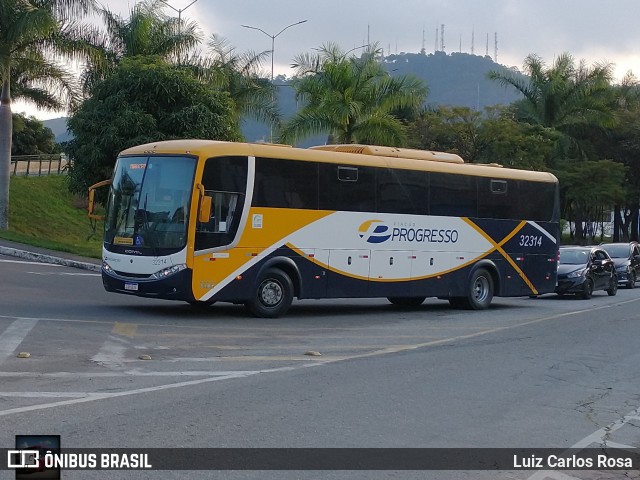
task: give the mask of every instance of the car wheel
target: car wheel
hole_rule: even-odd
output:
[[[611,277],[609,289],[605,290],[609,296],[614,296],[617,294],[618,286],[618,280],[616,275],[615,275]]]
[[[631,289],[635,288],[635,284],[637,280],[636,276],[636,272],[632,270],[629,275],[628,278],[627,288]]]
[[[288,275],[280,269],[273,268],[265,271],[258,282],[253,298],[245,304],[248,310],[256,317],[271,318],[275,318],[285,314],[288,310],[292,303],[294,290],[292,281]]]
[[[594,286],[593,280],[589,277],[588,276],[583,284],[583,289],[580,295],[582,299],[589,299],[592,297]]]

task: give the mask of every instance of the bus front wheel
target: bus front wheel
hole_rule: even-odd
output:
[[[291,305],[293,298],[294,288],[290,277],[280,269],[272,268],[266,270],[259,279],[253,298],[245,304],[249,311],[256,317],[269,318],[275,318],[285,314]]]

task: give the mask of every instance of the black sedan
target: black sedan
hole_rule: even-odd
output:
[[[611,296],[616,295],[618,286],[618,280],[614,263],[606,251],[599,247],[583,247],[574,246],[570,247],[561,247],[560,251],[557,280],[558,284],[555,291],[559,294],[576,294],[585,299],[589,299],[595,290],[604,290]]]
[[[634,288],[640,273],[640,245],[637,242],[619,243],[604,244],[599,246],[607,252],[615,263],[618,279],[618,283],[629,288]]]

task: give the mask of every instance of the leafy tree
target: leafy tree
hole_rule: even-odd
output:
[[[516,121],[511,110],[503,107],[486,108],[487,114],[479,126],[477,135],[479,147],[478,155],[475,160],[479,163],[497,163],[512,168],[543,171],[548,169],[546,162],[559,138],[560,134],[552,129],[539,125],[534,125]]]
[[[640,109],[637,104],[617,111],[619,121],[617,127],[594,139],[594,143],[597,154],[603,157],[607,156],[625,167],[626,176],[625,187],[626,197],[614,205],[614,224],[613,237],[614,241],[640,240],[640,226],[637,219],[640,214]]]
[[[604,216],[609,213],[611,206],[623,200],[625,196],[625,167],[618,163],[608,160],[571,162],[562,169],[554,172],[559,178],[561,189],[561,195],[563,199],[562,212],[563,218],[573,219],[573,226],[571,230],[572,237],[582,244],[588,237],[591,242],[596,240],[594,226],[603,221]]]
[[[59,152],[59,146],[55,141],[55,137],[51,129],[46,127],[43,122],[32,116],[28,117],[21,114],[13,114],[13,130],[12,155],[27,155],[50,154]]]
[[[69,128],[75,138],[67,144],[67,152],[74,163],[68,175],[71,191],[84,194],[91,184],[110,177],[119,152],[132,146],[156,141],[185,138],[228,140],[239,140],[241,136],[238,126],[233,120],[232,103],[228,94],[202,82],[185,69],[169,65],[159,57],[137,57],[122,60],[118,69],[111,75],[95,86],[92,97],[84,102],[68,121]]]
[[[414,148],[437,151],[442,151],[459,154],[468,163],[497,163],[508,167],[535,170],[547,170],[545,162],[559,134],[542,126],[516,122],[510,109],[499,107],[486,108],[484,114],[466,107],[441,107],[423,111],[417,120],[409,124],[410,145]]]
[[[589,67],[582,61],[577,65],[571,54],[563,53],[556,58],[552,66],[548,67],[539,56],[532,54],[526,57],[524,64],[524,71],[529,77],[524,78],[513,73],[493,71],[488,74],[490,78],[506,86],[512,86],[524,96],[524,100],[517,102],[518,110],[518,120],[556,130],[562,134],[557,145],[557,156],[566,157],[567,153],[573,151],[583,156],[584,147],[580,143],[594,130],[612,126],[616,118],[610,107],[611,91],[610,87],[613,77],[613,64],[605,63]]]
[[[280,141],[290,143],[308,136],[329,132],[334,141],[341,143],[362,143],[399,146],[406,143],[405,127],[393,113],[407,107],[416,110],[421,107],[428,91],[420,80],[409,76],[391,77],[376,57],[380,51],[374,46],[369,47],[360,58],[349,57],[333,44],[322,46],[317,55],[300,55],[295,60],[296,78],[291,82],[303,104],[302,109],[281,128]]]
[[[171,63],[177,64],[186,58],[192,48],[199,44],[201,37],[196,23],[166,16],[163,12],[164,3],[160,0],[146,0],[136,4],[131,8],[128,18],[122,18],[106,8],[98,9],[106,27],[106,33],[94,32],[91,40],[95,48],[91,61],[82,74],[84,91],[89,93],[96,84],[114,71],[123,58],[138,56],[159,56]]]
[[[448,107],[444,106],[433,109],[424,110],[415,121],[409,124],[409,143],[411,147],[425,150],[442,151],[459,154],[467,162],[475,162],[480,152],[479,135],[479,130],[482,119],[482,114],[467,107]]]
[[[88,28],[70,20],[88,12],[93,5],[93,0],[0,0],[0,78],[2,85],[0,96],[0,230],[8,228],[9,183],[12,134],[11,92],[12,85],[25,99],[33,100],[37,97],[33,91],[29,95],[26,87],[33,87],[35,83],[42,92],[47,92],[49,100],[59,98],[62,92],[73,93],[59,82],[60,76],[50,76],[45,72],[48,67],[56,67],[60,73],[65,71],[62,66],[48,59],[55,58],[78,59],[86,50],[86,44],[82,39]],[[51,102],[37,103],[42,106],[51,106]],[[52,86],[61,86],[61,90],[51,89]],[[17,79],[13,79],[13,75],[18,75]]]

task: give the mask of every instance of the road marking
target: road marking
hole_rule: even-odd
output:
[[[30,412],[57,407],[86,403],[105,399],[130,396],[167,390],[188,387],[230,379],[244,378],[262,373],[272,373],[296,370],[303,367],[300,366],[296,367],[284,367],[275,369],[256,371],[241,372],[223,376],[219,376],[196,380],[193,380],[131,390],[111,393],[99,393],[93,394],[89,397],[77,398],[56,402],[9,409],[0,412],[0,417]]]
[[[25,273],[44,276],[51,275],[55,275],[78,276],[96,276],[100,277],[102,275],[98,273],[87,273],[65,272],[34,272],[28,271]]]
[[[217,381],[236,379],[262,374],[296,371],[305,368],[311,367],[326,366],[339,361],[372,357],[461,341],[479,337],[499,332],[581,314],[587,311],[595,311],[640,301],[640,297],[608,305],[552,315],[547,317],[524,321],[516,324],[492,328],[482,331],[469,334],[445,338],[438,340],[400,347],[384,348],[371,352],[335,358],[320,357],[320,361],[255,371],[247,371],[231,372],[227,375],[222,375],[195,380],[167,384],[106,394],[102,393],[83,398],[77,398],[56,402],[9,409],[0,412],[0,416],[7,416],[52,408],[102,400],[110,398],[123,397],[193,386],[210,383]],[[121,358],[119,353],[112,351],[105,351],[106,359]],[[638,416],[640,410],[636,410],[633,415]],[[1,315],[0,318],[10,318]],[[45,376],[42,374],[34,374],[38,376]],[[37,322],[40,319],[31,319]],[[23,374],[15,371],[15,374]],[[125,375],[124,371],[119,374]]]
[[[118,335],[127,337],[132,338],[136,336],[138,327],[137,324],[118,322],[116,322],[113,328],[111,334]]]
[[[101,347],[97,354],[92,357],[91,361],[110,369],[120,369],[124,368],[125,358],[125,353],[130,344],[126,340],[120,339],[110,334]]]
[[[82,392],[1,392],[0,396],[5,397],[30,398],[85,398],[94,394]]]
[[[27,261],[18,260],[0,259],[0,263],[13,263],[18,264],[37,265],[51,267],[60,267],[63,265],[59,265],[50,263],[37,262]]]
[[[633,420],[640,420],[640,408],[637,409],[617,420],[585,437],[574,444],[568,449],[584,449],[595,444],[595,448],[621,448],[636,451],[637,447],[630,446],[609,441],[611,434]],[[575,479],[579,480],[578,477],[572,477],[556,471],[546,470],[542,470],[527,478],[527,480],[536,480],[551,479],[556,480]],[[622,471],[620,477],[626,477]]]
[[[348,355],[315,357],[305,356],[301,353],[296,355],[272,355],[274,356],[261,355],[219,356],[214,357],[210,359],[205,358],[203,361],[215,361],[219,362],[224,361],[238,361],[242,362],[259,361],[307,361],[305,362],[315,361],[325,363],[338,361],[353,358]],[[183,359],[172,359],[178,361],[183,361]]]
[[[145,377],[178,376],[201,376],[205,377],[235,375],[251,373],[259,373],[255,370],[227,371],[144,371],[136,369],[132,369],[119,372],[114,371],[108,372],[49,372],[45,373],[31,372],[0,372],[0,378],[63,378],[67,379],[84,378],[106,378],[135,376]],[[5,393],[0,392],[0,397]]]
[[[25,338],[38,322],[38,319],[16,319],[13,323],[12,322],[0,336],[0,364],[2,364],[8,357],[12,355]]]

